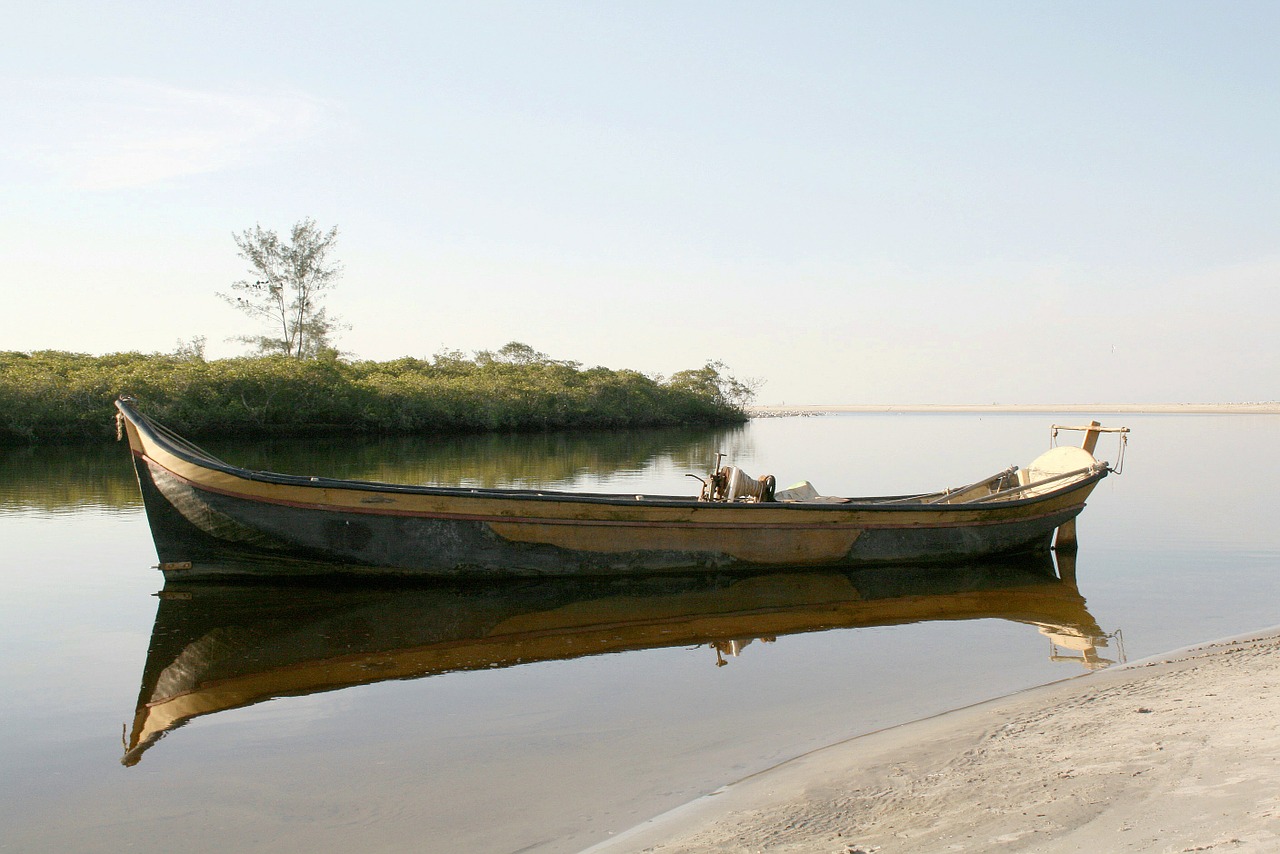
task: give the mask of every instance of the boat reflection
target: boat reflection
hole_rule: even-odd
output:
[[[1074,581],[1074,556],[1062,554],[1057,572],[1050,554],[946,568],[893,568],[717,576],[518,581],[500,585],[403,586],[334,584],[246,585],[167,584],[161,593],[135,716],[122,762],[131,766],[162,736],[196,717],[284,696],[298,696],[376,682],[640,649],[707,645],[720,666],[754,641],[772,642],[785,635],[842,628],[896,625],[923,621],[998,618],[1034,626],[1051,639],[1051,653],[1096,669],[1112,662],[1101,655],[1111,640],[1089,613]]]

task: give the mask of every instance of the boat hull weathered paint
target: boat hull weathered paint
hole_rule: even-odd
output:
[[[1054,531],[1074,518],[1107,468],[1103,462],[1049,490],[1029,497],[972,504],[920,503],[894,498],[849,499],[843,503],[717,502],[682,496],[634,496],[542,491],[424,487],[294,476],[245,470],[214,459],[140,415],[126,400],[120,409],[162,569],[171,576],[262,574],[253,556],[272,555],[276,573],[390,573],[439,577],[601,576],[700,569],[759,569],[773,567],[848,567],[883,564],[952,562],[1049,549]]]

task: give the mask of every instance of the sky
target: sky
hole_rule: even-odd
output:
[[[347,325],[336,344],[353,358],[378,360],[525,343],[556,358],[664,375],[719,359],[738,377],[760,380],[759,403],[973,403],[1236,402],[1280,400],[1280,50],[1280,4],[1272,2],[878,2],[553,2],[54,2],[9,11],[0,43],[0,350],[167,351],[203,335],[210,358],[244,354],[234,337],[261,330],[216,296],[250,273],[231,236],[258,224],[285,234],[303,217],[340,229],[336,251],[345,273],[325,305]]]

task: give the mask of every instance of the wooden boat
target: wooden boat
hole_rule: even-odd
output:
[[[1111,641],[1088,611],[1074,581],[1073,557],[1059,555],[1059,578],[1049,552],[996,561],[940,567],[886,567],[839,571],[792,570],[764,575],[708,573],[635,577],[530,579],[481,584],[384,585],[319,583],[257,584],[188,584],[170,580],[162,590],[123,763],[131,766],[162,736],[194,718],[283,696],[299,696],[373,683],[643,649],[706,646],[709,665],[724,663],[758,639],[768,642],[799,633],[944,620],[1004,619],[1032,626],[1055,645],[1078,653],[1071,660],[1093,669],[1111,663],[1101,655]]]
[[[1024,469],[1010,468],[962,487],[929,494],[866,498],[825,497],[807,483],[778,492],[769,477],[752,480],[735,467],[719,465],[697,495],[625,495],[517,489],[480,489],[402,485],[252,471],[222,462],[138,412],[130,398],[118,400],[119,421],[129,442],[153,538],[165,576],[262,575],[261,556],[293,559],[269,562],[272,574],[383,573],[435,577],[598,576],[722,569],[755,570],[772,567],[848,567],[885,564],[951,562],[1048,549],[1057,530],[1060,544],[1073,542],[1074,521],[1094,487],[1112,468],[1091,454],[1101,428],[1091,424],[1084,448],[1054,447]]]

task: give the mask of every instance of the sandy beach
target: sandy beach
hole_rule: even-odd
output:
[[[718,852],[819,852],[837,854],[884,852],[1106,852],[1277,851],[1280,843],[1280,629],[1204,645],[1059,682],[833,745],[733,784],[590,849],[591,854]]]

